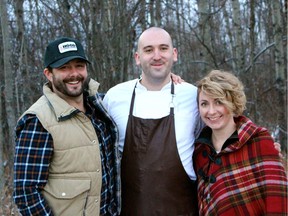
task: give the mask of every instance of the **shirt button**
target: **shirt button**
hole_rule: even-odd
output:
[[[62,194],[63,197],[67,195],[66,194],[64,191]]]
[[[92,143],[95,144],[96,144],[96,140],[93,140]]]
[[[100,169],[97,169],[97,172],[100,172]]]
[[[95,202],[98,203],[98,199],[96,199]]]
[[[206,150],[205,149],[202,153],[203,158],[204,157],[207,157],[208,154]]]

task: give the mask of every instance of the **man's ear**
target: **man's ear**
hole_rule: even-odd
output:
[[[47,68],[45,68],[43,72],[46,77],[49,81],[52,81],[52,71],[51,71]]]
[[[175,48],[173,48],[173,61],[176,62],[178,61],[178,50]]]
[[[140,66],[138,65],[141,65],[140,60],[140,56],[138,52],[135,52],[134,57],[136,64],[136,65]]]

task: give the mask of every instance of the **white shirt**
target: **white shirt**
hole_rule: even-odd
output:
[[[148,118],[157,119],[169,115],[170,111],[170,106],[172,101],[171,88],[171,82],[165,86],[159,91],[149,91],[140,83],[138,79],[129,81],[116,85],[110,89],[105,96],[103,102],[108,112],[118,126],[119,132],[119,150],[123,153],[123,149],[128,118],[132,95],[136,82],[137,82],[135,99],[133,113],[134,116],[146,119]],[[192,157],[194,149],[194,140],[199,134],[202,127],[202,122],[201,122],[197,104],[197,88],[191,84],[183,82],[183,83],[175,85],[175,93],[173,101],[174,107],[175,128],[177,145],[178,152],[185,171],[191,179],[195,180],[196,176],[193,167],[193,162]]]

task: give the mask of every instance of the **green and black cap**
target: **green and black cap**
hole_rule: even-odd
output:
[[[86,57],[83,47],[79,41],[75,39],[67,37],[62,37],[58,39],[49,43],[46,49],[44,59],[44,64],[45,68],[49,66],[52,68],[57,68],[61,66],[74,59],[80,59],[84,60],[89,63],[90,63],[88,59]]]

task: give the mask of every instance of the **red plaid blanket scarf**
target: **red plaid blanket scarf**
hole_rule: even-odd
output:
[[[229,216],[234,215],[240,216],[275,215],[287,215],[287,175],[285,172],[283,164],[275,148],[273,139],[265,128],[258,127],[246,117],[241,116],[234,119],[237,125],[237,129],[238,137],[231,143],[217,154],[211,144],[211,129],[207,127],[203,129],[202,133],[196,141],[194,155],[194,164],[198,179],[198,203],[200,215],[225,215]]]

